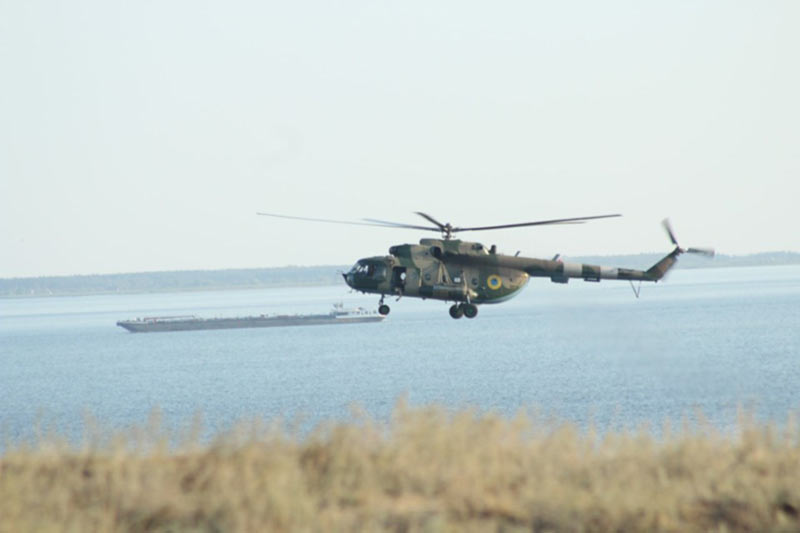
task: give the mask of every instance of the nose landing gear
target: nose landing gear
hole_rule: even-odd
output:
[[[453,304],[449,310],[450,316],[454,319],[458,319],[464,316],[470,319],[474,318],[478,313],[478,309],[476,305],[469,303]]]

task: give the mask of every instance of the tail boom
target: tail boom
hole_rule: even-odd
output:
[[[666,272],[674,266],[678,257],[683,251],[677,248],[660,260],[646,271],[641,270],[554,261],[538,260],[524,269],[530,276],[539,277],[550,277],[553,282],[565,283],[571,278],[575,278],[598,282],[605,279],[640,281],[649,281],[656,282],[662,279]]]

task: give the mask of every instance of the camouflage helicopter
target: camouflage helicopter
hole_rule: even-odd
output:
[[[342,274],[347,285],[360,292],[380,295],[378,312],[386,316],[391,310],[384,301],[386,296],[414,297],[454,302],[449,311],[451,318],[475,318],[478,313],[478,305],[504,302],[517,294],[528,282],[531,277],[549,277],[552,282],[566,284],[571,277],[599,283],[602,279],[629,280],[637,298],[639,293],[633,285],[634,281],[658,282],[676,262],[679,255],[690,252],[713,257],[715,250],[704,248],[681,249],[667,218],[662,223],[675,249],[647,270],[640,270],[563,262],[558,254],[550,260],[506,255],[498,253],[495,244],[487,249],[482,243],[464,241],[453,238],[456,232],[492,230],[545,225],[580,224],[587,221],[622,216],[617,214],[547,220],[510,224],[474,227],[455,227],[449,223],[443,224],[428,214],[415,212],[432,225],[418,225],[366,219],[361,222],[292,216],[259,212],[259,215],[306,221],[412,229],[439,232],[441,239],[422,238],[418,244],[402,244],[389,247],[389,255],[360,258],[349,271]]]

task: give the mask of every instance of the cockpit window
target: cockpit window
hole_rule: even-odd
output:
[[[386,270],[386,266],[382,264],[370,263],[357,263],[351,271],[357,275],[373,278],[380,278],[385,277]]]

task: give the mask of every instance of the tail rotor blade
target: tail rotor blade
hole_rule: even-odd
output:
[[[670,222],[668,218],[666,218],[661,222],[670,239],[673,245],[679,246],[677,240],[675,236]]]
[[[709,257],[715,257],[715,250],[712,248],[689,248],[685,251],[688,253],[694,253],[702,255]]]

